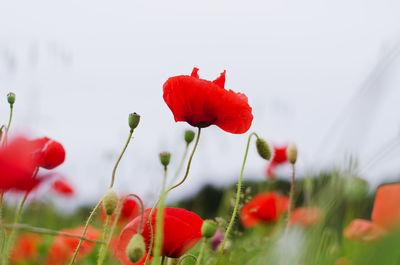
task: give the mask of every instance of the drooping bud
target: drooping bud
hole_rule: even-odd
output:
[[[286,150],[286,153],[288,161],[292,164],[295,164],[297,160],[297,151],[298,153],[297,147],[295,143],[290,143],[292,144],[289,144]]]
[[[143,258],[145,251],[145,245],[144,240],[141,234],[135,234],[131,239],[126,249],[126,253],[128,258],[131,262],[135,263],[139,261]]]
[[[140,115],[139,115],[135,112],[130,114],[129,113],[129,117],[128,119],[130,128],[133,130],[134,129],[137,127],[140,121]]]
[[[191,130],[186,130],[185,133],[184,137],[187,144],[189,145],[193,140],[195,136],[195,133]]]
[[[169,164],[171,155],[169,152],[164,152],[160,153],[160,160],[162,165],[166,167]]]
[[[205,220],[203,223],[201,230],[202,236],[206,238],[210,238],[214,236],[218,227],[218,226],[216,222],[212,220]]]
[[[107,215],[112,215],[114,212],[117,206],[119,199],[117,192],[112,188],[109,188],[105,193],[103,197],[103,208]]]
[[[269,160],[271,159],[272,153],[270,147],[267,142],[263,139],[261,138],[257,138],[256,142],[256,146],[258,154],[264,159]]]
[[[8,102],[11,106],[15,103],[16,96],[15,93],[11,92],[7,94],[7,98]]]

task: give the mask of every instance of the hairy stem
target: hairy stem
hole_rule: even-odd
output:
[[[117,168],[127,148],[132,137],[133,131],[133,129],[131,129],[127,140],[125,145],[118,159],[117,160],[112,172],[112,176],[110,186],[110,188],[112,188],[114,184],[115,180],[115,176]]]
[[[289,197],[289,204],[287,220],[286,227],[285,231],[287,232],[290,224],[290,220],[291,214],[293,207],[294,203],[293,202],[294,191],[295,181],[295,166],[296,165],[292,164],[292,174],[290,190]]]
[[[205,247],[207,242],[207,238],[204,237],[201,244],[199,255],[198,257],[195,265],[199,265],[201,264],[201,260],[204,253]]]

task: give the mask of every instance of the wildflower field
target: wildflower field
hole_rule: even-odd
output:
[[[293,141],[283,145],[275,145],[266,141],[270,136],[251,131],[254,111],[245,94],[225,88],[226,70],[213,81],[202,79],[200,69],[194,68],[191,73],[168,78],[160,89],[159,95],[171,111],[171,119],[187,124],[187,130],[176,136],[187,150],[177,168],[170,168],[171,154],[163,149],[159,154],[159,166],[165,174],[158,179],[163,187],[155,203],[146,202],[132,190],[130,194],[121,193],[115,186],[118,181],[118,165],[129,162],[123,159],[125,151],[133,145],[135,132],[141,128],[144,117],[134,112],[128,115],[125,142],[121,142],[121,152],[110,172],[109,182],[104,184],[104,194],[95,205],[80,208],[67,215],[61,213],[50,200],[29,200],[39,188],[45,186],[52,190],[54,196],[62,196],[74,201],[74,189],[67,178],[57,174],[57,167],[64,163],[67,151],[63,145],[63,139],[53,139],[50,134],[34,139],[28,133],[13,132],[13,112],[18,109],[18,96],[12,92],[2,96],[1,104],[8,104],[10,108],[9,120],[2,121],[0,149],[0,201],[1,205],[0,226],[0,264],[91,265],[121,264],[126,265],[139,264],[164,265],[169,264],[194,265],[358,265],[400,265],[400,183],[383,183],[372,192],[367,182],[352,167],[299,176],[296,170],[296,161],[302,154]],[[243,153],[235,154],[243,159],[233,186],[222,188],[207,186],[189,199],[167,203],[169,194],[182,192],[191,180],[191,165],[196,163],[196,150],[202,143],[202,132],[211,126],[218,126],[221,134],[247,134],[247,142],[236,142],[243,147]],[[246,181],[246,164],[249,152],[257,153],[266,165],[266,177],[264,181]],[[291,168],[290,182],[277,177],[276,170],[282,166]],[[17,198],[18,204],[9,203],[9,197]]]

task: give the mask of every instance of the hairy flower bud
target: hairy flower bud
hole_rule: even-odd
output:
[[[292,144],[289,144],[286,150],[286,153],[288,161],[292,164],[295,164],[297,159],[297,151],[298,153],[297,147],[295,143],[290,143]]]
[[[15,93],[11,92],[7,94],[7,99],[9,104],[12,105],[15,103],[16,96]]]
[[[135,112],[130,114],[129,113],[129,117],[128,119],[130,128],[133,130],[134,129],[137,127],[140,121],[140,115],[139,115]]]
[[[126,252],[126,253],[128,257],[131,262],[135,263],[139,261],[143,258],[145,251],[145,245],[144,240],[141,234],[135,234],[131,239],[127,247]]]
[[[119,200],[117,192],[114,189],[110,188],[105,193],[103,197],[103,207],[107,215],[112,215],[114,212],[117,206]]]
[[[193,140],[195,136],[195,133],[191,130],[186,130],[185,133],[184,137],[187,144],[190,144]]]
[[[171,154],[168,152],[163,152],[161,153],[160,154],[160,158],[161,164],[165,166],[165,167],[168,166],[168,165],[170,161]]]
[[[213,237],[216,232],[218,226],[216,222],[212,220],[205,220],[203,223],[201,230],[202,236],[206,238],[210,238]]]
[[[256,142],[256,146],[258,154],[264,159],[269,160],[271,159],[272,153],[270,147],[267,142],[263,139],[261,138],[257,138]]]

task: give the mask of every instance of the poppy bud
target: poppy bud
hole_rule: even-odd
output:
[[[202,236],[206,238],[210,238],[213,237],[217,229],[217,225],[218,226],[216,222],[212,220],[205,220],[203,223],[201,230]]]
[[[165,168],[169,164],[171,155],[169,152],[163,152],[161,153],[160,154],[160,160],[163,166],[164,164]]]
[[[16,96],[15,93],[11,92],[7,94],[7,98],[8,102],[11,106],[15,103]]]
[[[187,144],[189,145],[193,140],[195,136],[195,133],[191,130],[186,130],[185,133],[184,137]]]
[[[295,164],[297,159],[297,147],[295,143],[290,143],[292,144],[289,144],[286,150],[286,153],[288,161],[292,164]]]
[[[112,215],[114,212],[117,206],[119,200],[117,192],[114,189],[110,188],[105,193],[103,197],[103,208],[107,215]]]
[[[126,252],[126,253],[128,257],[131,262],[135,263],[139,261],[143,258],[145,251],[145,245],[144,240],[141,234],[135,234],[131,239],[127,247]]]
[[[130,128],[133,130],[134,129],[137,127],[140,121],[140,115],[139,115],[135,112],[130,114],[129,113],[129,117],[128,119]]]
[[[265,140],[261,138],[257,138],[256,142],[256,146],[258,154],[264,159],[268,160],[271,158],[272,154],[271,150],[268,144]]]

